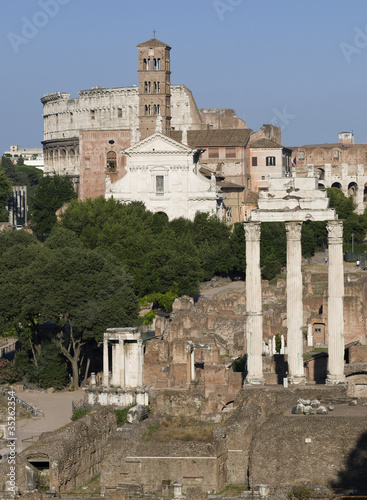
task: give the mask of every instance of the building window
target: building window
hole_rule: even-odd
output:
[[[265,176],[261,176],[261,180],[264,181],[265,180]]]
[[[158,104],[159,105],[154,105],[154,113],[155,115],[159,115],[160,113],[160,105]]]
[[[144,92],[148,94],[152,93],[151,92],[151,82],[149,81],[145,81],[144,84]]]
[[[107,173],[116,172],[117,168],[117,157],[115,152],[113,151],[109,151],[107,154]]]
[[[143,62],[143,69],[148,70],[150,70],[150,59],[144,59]]]
[[[333,152],[333,155],[334,159],[339,159],[339,151],[337,150]]]
[[[236,148],[234,147],[227,147],[226,150],[226,158],[236,158]]]
[[[145,114],[146,116],[150,116],[151,114],[151,106],[149,105],[145,105]]]
[[[252,166],[257,166],[257,157],[252,157]]]
[[[300,151],[298,156],[299,160],[304,160],[305,156],[304,152],[302,151]]]
[[[154,92],[156,93],[160,93],[160,82],[154,82]]]
[[[153,67],[154,65],[154,70],[160,70],[161,68],[161,62],[160,58],[156,59],[157,58],[154,58]]]
[[[122,112],[122,108],[118,108],[117,113],[118,111],[118,118],[122,118],[123,116]]]
[[[164,176],[162,175],[157,175],[156,178],[156,194],[161,195],[164,193]]]
[[[95,110],[91,110],[90,113],[92,121],[93,120],[95,120]]]
[[[270,157],[266,157],[266,166],[275,166],[276,164],[276,160],[274,156],[268,156]]]
[[[219,158],[219,148],[215,147],[209,147],[208,150],[208,157],[211,158]]]

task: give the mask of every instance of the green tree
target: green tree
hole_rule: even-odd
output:
[[[12,185],[16,183],[16,172],[15,167],[11,159],[5,156],[2,156],[1,161],[1,165],[7,177],[11,182]]]
[[[280,222],[273,222],[271,223],[262,223],[261,228],[261,240],[260,247],[261,251],[260,258],[260,262],[262,269],[262,276],[266,279],[270,280],[272,279],[281,272],[281,268],[286,264],[286,237],[285,224]]]
[[[17,160],[17,166],[23,166],[24,164],[24,159],[22,155],[20,155]]]
[[[57,222],[56,212],[64,203],[76,198],[76,193],[73,187],[73,184],[68,176],[62,176],[56,175],[53,177],[48,176],[43,177],[36,189],[32,203],[33,210],[31,220],[34,227],[34,231],[38,234],[49,234],[52,228]]]
[[[67,385],[69,380],[67,364],[64,357],[59,350],[58,345],[54,343],[47,343],[43,345],[41,354],[38,361],[38,372],[37,374],[38,380],[42,388],[47,388],[52,387],[57,390],[61,389]]]
[[[333,188],[327,188],[327,195],[330,201],[330,208],[335,208],[338,218],[342,220],[346,220],[354,211],[356,207],[352,197],[346,197],[343,193],[340,188],[331,187]]]
[[[10,180],[7,178],[3,168],[0,167],[0,222],[4,222],[8,220],[7,203],[8,205],[10,195],[12,190],[12,186]]]
[[[100,342],[106,328],[116,326],[133,326],[137,323],[138,307],[137,300],[133,290],[133,280],[126,270],[112,255],[108,255],[102,250],[91,250],[81,247],[64,245],[56,248],[55,239],[48,245],[40,246],[35,238],[26,233],[26,237],[18,235],[22,232],[11,232],[10,235],[0,234],[0,326],[6,327],[12,322],[16,328],[24,349],[33,356],[33,362],[38,367],[44,343],[55,338],[56,330],[60,350],[71,363],[74,385],[79,386],[79,375],[83,368],[84,345],[88,342]],[[40,328],[46,321],[55,326],[45,331]]]
[[[233,264],[232,273],[236,275],[244,276],[246,272],[246,244],[245,233],[243,223],[235,223],[233,229],[232,233],[230,237],[230,247],[231,253],[233,257]]]

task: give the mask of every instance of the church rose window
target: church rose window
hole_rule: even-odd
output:
[[[107,153],[107,172],[115,172],[117,169],[117,157],[115,152],[111,151]]]

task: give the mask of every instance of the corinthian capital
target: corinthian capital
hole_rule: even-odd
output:
[[[328,243],[331,244],[342,244],[343,242],[343,221],[337,220],[333,221],[329,221],[327,224],[328,238]]]
[[[244,223],[245,235],[246,241],[260,241],[261,231],[261,223],[259,222],[254,222],[256,223],[250,222],[246,222]]]
[[[287,240],[298,241],[301,239],[302,222],[286,222],[285,224],[286,230]]]

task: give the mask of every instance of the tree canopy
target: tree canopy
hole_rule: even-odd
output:
[[[6,207],[7,207],[12,188],[11,182],[6,176],[4,169],[0,165],[0,222],[6,222],[8,218],[8,213]]]
[[[112,255],[108,255],[99,249],[91,250],[84,247],[81,242],[76,242],[74,235],[65,229],[59,227],[44,246],[39,245],[35,237],[24,232],[10,232],[0,233],[0,328],[6,330],[10,323],[14,325],[22,343],[31,355],[37,367],[42,351],[42,345],[46,342],[55,341],[55,331],[58,339],[58,347],[72,365],[74,382],[77,386],[82,352],[81,347],[87,342],[100,342],[106,328],[116,326],[130,326],[137,323],[138,305],[133,289],[133,280],[125,268]],[[54,325],[54,330],[41,331],[40,326],[48,323]]]
[[[49,234],[57,221],[56,211],[61,208],[64,203],[76,198],[77,196],[72,183],[69,177],[56,175],[52,177],[47,175],[41,179],[37,187],[36,188],[34,196],[31,201],[32,207],[32,213],[31,220],[35,234]]]

